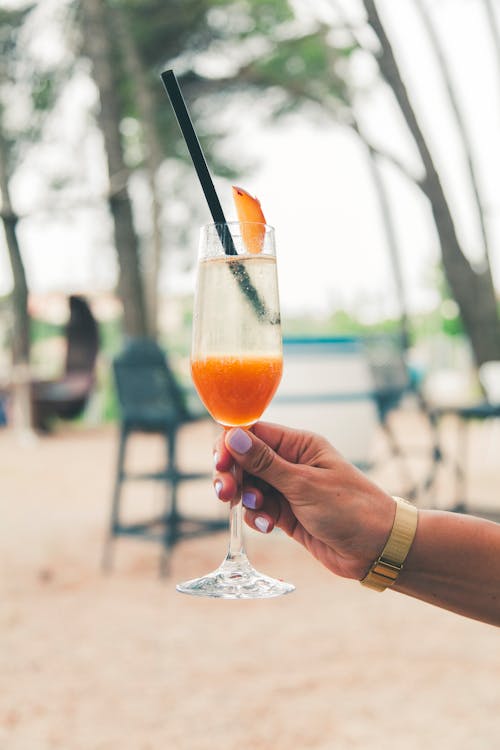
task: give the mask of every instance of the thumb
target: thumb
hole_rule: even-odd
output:
[[[280,456],[265,442],[252,433],[240,428],[235,428],[228,431],[225,436],[225,444],[231,454],[244,471],[262,479],[279,491],[285,494],[289,488],[296,466]]]

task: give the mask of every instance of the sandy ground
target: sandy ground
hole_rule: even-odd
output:
[[[224,534],[181,543],[176,547],[168,579],[158,578],[158,548],[154,544],[126,539],[117,541],[114,573],[103,577],[99,569],[114,472],[116,437],[114,428],[84,429],[62,427],[56,434],[22,446],[9,431],[0,432],[0,746],[2,750],[266,750],[418,749],[489,750],[500,747],[500,631],[389,592],[381,595],[332,576],[302,550],[278,533],[265,538],[250,532],[247,545],[252,561],[263,571],[294,581],[297,592],[280,599],[249,602],[194,600],[176,593],[173,582],[207,572],[219,563],[225,548]],[[182,452],[186,465],[209,468],[213,428],[204,423],[186,432]],[[126,496],[129,513],[154,511],[162,502],[160,486],[131,487]],[[221,513],[206,482],[184,488],[183,509],[205,507],[208,512]],[[161,455],[161,446],[152,438],[137,438],[131,459],[139,464],[154,463]],[[500,472],[494,461],[482,491],[491,490]]]

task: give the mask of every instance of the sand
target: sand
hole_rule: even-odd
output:
[[[114,573],[104,577],[99,568],[113,482],[117,435],[113,427],[87,429],[63,426],[53,435],[23,446],[7,429],[0,433],[0,750],[271,750],[416,749],[491,750],[500,746],[500,642],[497,628],[460,617],[389,591],[381,595],[333,576],[285,536],[248,534],[248,552],[256,567],[295,582],[297,590],[287,597],[261,601],[217,601],[192,599],[175,593],[174,582],[206,572],[219,564],[225,549],[224,533],[180,543],[172,555],[170,576],[162,580],[158,575],[159,550],[155,544],[129,539],[117,540]],[[186,431],[181,452],[186,464],[209,469],[213,429],[204,423]],[[128,513],[151,512],[162,503],[161,487],[148,485],[127,490]],[[184,489],[181,507],[223,514],[205,481]],[[131,458],[139,464],[154,463],[163,450],[154,438],[137,438]]]

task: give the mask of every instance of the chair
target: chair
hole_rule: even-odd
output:
[[[458,452],[455,471],[456,485],[456,495],[453,510],[464,513],[468,511],[468,490],[467,483],[469,428],[470,424],[475,421],[498,420],[500,416],[500,362],[491,361],[482,364],[478,370],[478,376],[484,392],[484,398],[471,405],[457,406],[447,406],[433,410],[434,418],[438,420],[449,415],[455,416],[458,421]],[[492,515],[485,512],[480,515]]]
[[[429,502],[433,505],[433,494],[438,470],[444,459],[440,437],[438,420],[421,391],[419,374],[409,366],[402,335],[381,334],[363,337],[363,344],[374,382],[374,399],[378,409],[379,422],[388,445],[392,457],[396,460],[399,469],[402,495],[415,502],[419,496],[428,495]],[[391,415],[394,410],[398,409],[407,397],[412,399],[424,421],[429,434],[430,447],[424,451],[430,463],[427,473],[422,478],[415,478],[410,470],[409,464],[410,454],[416,451],[403,447],[391,423]]]
[[[99,344],[98,326],[85,298],[73,294],[69,298],[70,316],[65,331],[67,343],[66,358],[63,376],[55,380],[35,381],[31,382],[31,398],[33,426],[37,429],[46,432],[50,430],[51,422],[56,418],[72,420],[83,412],[95,383],[95,368]]]
[[[371,335],[363,338],[363,348],[367,358],[375,387],[374,396],[376,401],[380,421],[385,430],[389,430],[387,419],[390,412],[399,406],[404,396],[415,391],[415,383],[408,366],[402,343],[398,336],[380,335]]]
[[[112,501],[108,535],[103,556],[103,570],[109,570],[111,566],[112,542],[115,537],[125,535],[145,538],[161,542],[163,551],[160,560],[160,574],[166,574],[169,552],[179,540],[213,532],[227,527],[227,520],[188,518],[181,515],[178,508],[178,488],[181,483],[210,476],[209,472],[183,472],[178,468],[177,451],[177,438],[179,430],[185,425],[208,417],[207,412],[188,407],[186,396],[173,375],[163,351],[153,340],[146,338],[132,338],[112,363],[121,415],[118,457],[115,483]],[[120,509],[123,484],[129,480],[161,481],[166,485],[165,511],[161,516],[138,523],[122,523]],[[150,473],[131,473],[126,468],[126,451],[128,439],[135,433],[146,433],[161,435],[166,441],[166,465],[161,471]]]

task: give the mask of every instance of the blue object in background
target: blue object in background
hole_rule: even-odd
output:
[[[0,427],[4,427],[7,425],[6,402],[6,397],[4,396],[0,396]]]

